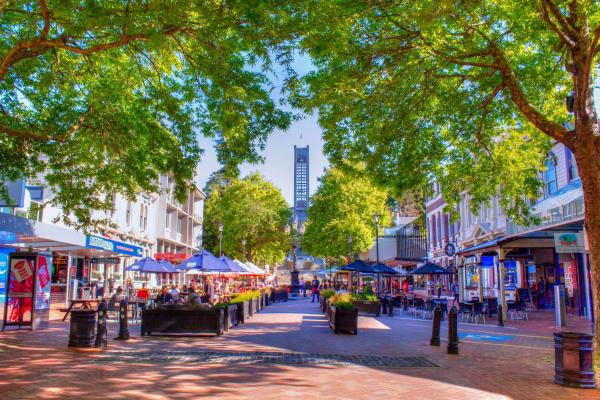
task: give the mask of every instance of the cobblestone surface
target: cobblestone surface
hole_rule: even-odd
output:
[[[131,341],[110,341],[107,349],[72,350],[67,347],[69,324],[54,320],[48,330],[0,333],[0,400],[27,399],[258,399],[262,400],[303,397],[330,399],[363,399],[386,398],[453,400],[473,399],[494,400],[600,400],[600,391],[571,389],[552,384],[554,357],[552,334],[555,330],[551,313],[532,313],[529,321],[508,321],[507,326],[459,324],[461,338],[459,355],[446,354],[447,321],[442,324],[442,346],[430,346],[431,322],[400,313],[393,317],[359,317],[358,335],[334,335],[316,304],[301,300],[271,305],[246,323],[219,337],[170,337],[162,336],[140,337],[139,324],[130,325]],[[585,331],[590,327],[589,321],[570,319],[568,330]],[[109,338],[116,337],[118,326],[113,321],[109,325]]]
[[[161,351],[153,352],[125,352],[95,359],[95,363],[129,362],[138,363],[163,363],[167,362],[182,363],[224,363],[247,364],[273,364],[315,366],[358,366],[400,368],[410,368],[439,367],[434,362],[425,357],[395,357],[360,355],[351,356],[330,354],[293,353],[273,352],[197,352],[189,351],[185,352]]]

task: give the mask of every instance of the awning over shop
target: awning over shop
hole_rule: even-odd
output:
[[[463,254],[471,252],[478,250],[485,249],[485,248],[498,246],[499,243],[504,236],[497,238],[484,242],[478,244],[464,249],[457,251],[457,254]]]
[[[583,197],[583,191],[580,179],[575,179],[552,195],[544,199],[535,205],[532,210],[533,214],[543,214],[555,208],[561,207],[566,204]]]

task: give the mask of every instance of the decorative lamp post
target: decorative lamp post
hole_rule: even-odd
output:
[[[379,253],[378,238],[379,238],[378,231],[378,227],[380,215],[377,211],[374,215],[374,219],[376,235],[376,262],[378,266],[379,264]],[[377,295],[380,295],[381,291],[380,285],[379,272],[377,274]]]
[[[220,222],[218,226],[219,232],[219,256],[222,256],[222,242],[223,228],[223,224]]]
[[[246,258],[245,251],[246,239],[242,239],[241,244],[242,242],[243,249],[242,260],[244,263]]]
[[[349,254],[349,264],[352,260],[352,249],[353,239],[351,235],[348,236]]]
[[[290,271],[291,278],[290,295],[293,297],[298,297],[300,290],[299,277],[299,272],[296,268],[297,256],[296,251],[298,246],[297,239],[297,234],[302,235],[304,234],[304,225],[300,223],[300,226],[296,220],[291,224],[293,225],[286,224],[285,229],[285,233],[291,236],[291,243],[292,259],[293,265],[291,273]]]

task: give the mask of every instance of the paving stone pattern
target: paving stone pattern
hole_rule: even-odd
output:
[[[402,368],[414,368],[439,367],[436,363],[425,357],[395,357],[360,355],[350,356],[346,355],[316,354],[289,352],[208,352],[203,351],[197,352],[186,352],[157,351],[153,352],[124,352],[98,358],[92,361],[98,363],[126,362],[141,363],[163,363],[167,362],[182,363],[224,363],[247,364],[271,364],[317,366],[356,366]]]

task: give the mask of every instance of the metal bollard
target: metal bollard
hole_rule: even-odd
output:
[[[498,305],[497,314],[498,320],[497,322],[499,327],[504,327],[503,308],[501,304]]]
[[[441,341],[440,340],[440,327],[441,323],[442,311],[439,305],[434,308],[433,314],[433,319],[432,336],[430,341],[430,345],[435,346],[440,346]]]
[[[403,301],[403,307],[404,311],[408,311],[408,299],[406,295],[405,294]]]
[[[97,331],[96,338],[95,347],[99,348],[100,347],[107,347],[107,327],[106,323],[107,313],[107,309],[108,309],[106,300],[103,299],[99,304],[97,314],[98,312]]]
[[[130,338],[128,328],[128,319],[127,306],[128,304],[126,299],[121,299],[119,307],[119,336],[114,340],[127,340]]]
[[[459,354],[458,343],[458,331],[457,310],[455,306],[453,306],[450,311],[448,317],[448,339],[447,354]]]
[[[388,316],[393,317],[394,315],[394,307],[393,302],[390,298],[388,306]]]
[[[388,299],[384,298],[383,298],[381,302],[382,306],[382,312],[383,314],[387,314],[388,312],[387,305],[388,307]]]

